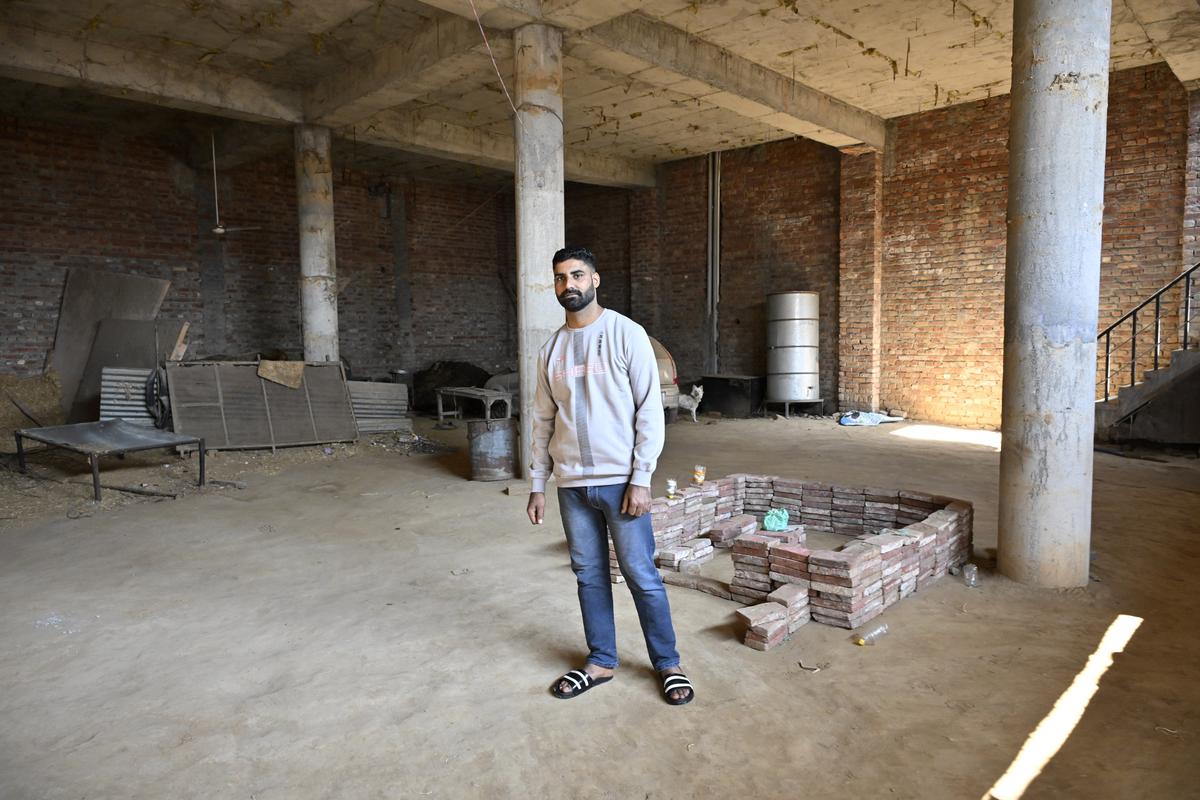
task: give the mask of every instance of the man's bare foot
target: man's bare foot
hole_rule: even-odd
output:
[[[613,677],[615,670],[599,666],[588,662],[582,670],[596,680],[600,680]],[[557,687],[559,695],[563,697],[568,697],[572,696],[580,691],[571,681],[565,679],[560,681]]]

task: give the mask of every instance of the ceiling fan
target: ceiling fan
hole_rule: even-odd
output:
[[[210,133],[210,138],[212,158],[213,190],[214,206],[216,225],[211,229],[213,234],[222,237],[226,234],[242,231],[260,230],[261,226],[251,226],[229,227],[222,225],[219,208],[219,194],[217,176],[217,168],[215,148],[215,133]]]

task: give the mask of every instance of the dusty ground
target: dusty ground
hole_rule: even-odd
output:
[[[378,447],[293,465],[275,475],[237,475],[234,462],[213,461],[213,478],[244,481],[245,487],[102,510],[87,518],[20,522],[0,536],[0,790],[2,798],[694,798],[980,798],[1075,676],[1117,613],[1145,618],[1067,742],[1025,797],[1192,797],[1200,780],[1200,691],[1197,680],[1200,550],[1200,463],[1177,458],[1162,464],[1097,455],[1094,583],[1085,591],[1031,591],[984,570],[982,588],[971,590],[949,577],[885,612],[892,631],[876,648],[855,648],[844,631],[811,623],[775,652],[760,654],[737,643],[732,603],[686,590],[670,589],[684,665],[699,687],[695,704],[675,709],[659,701],[628,593],[618,586],[618,623],[624,666],[616,681],[568,703],[546,693],[552,678],[582,657],[574,584],[558,525],[531,528],[524,520],[524,497],[504,495],[501,485],[465,482],[466,453],[405,457]],[[915,425],[851,430],[813,419],[672,425],[657,482],[705,462],[710,476],[746,470],[853,483],[925,489],[975,501],[977,554],[984,563],[995,542],[997,451],[988,445],[904,439]],[[438,436],[463,444],[463,429]]]

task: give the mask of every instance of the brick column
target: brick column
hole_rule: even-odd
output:
[[[839,369],[838,400],[840,410],[878,410],[880,406],[883,158],[881,154],[867,148],[847,148],[842,151],[840,175],[840,238],[838,348]]]

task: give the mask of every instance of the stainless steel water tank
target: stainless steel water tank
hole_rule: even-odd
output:
[[[819,380],[819,295],[815,292],[786,292],[769,294],[767,300],[767,354],[768,368],[766,401],[776,403],[783,402],[814,401],[820,399]]]

